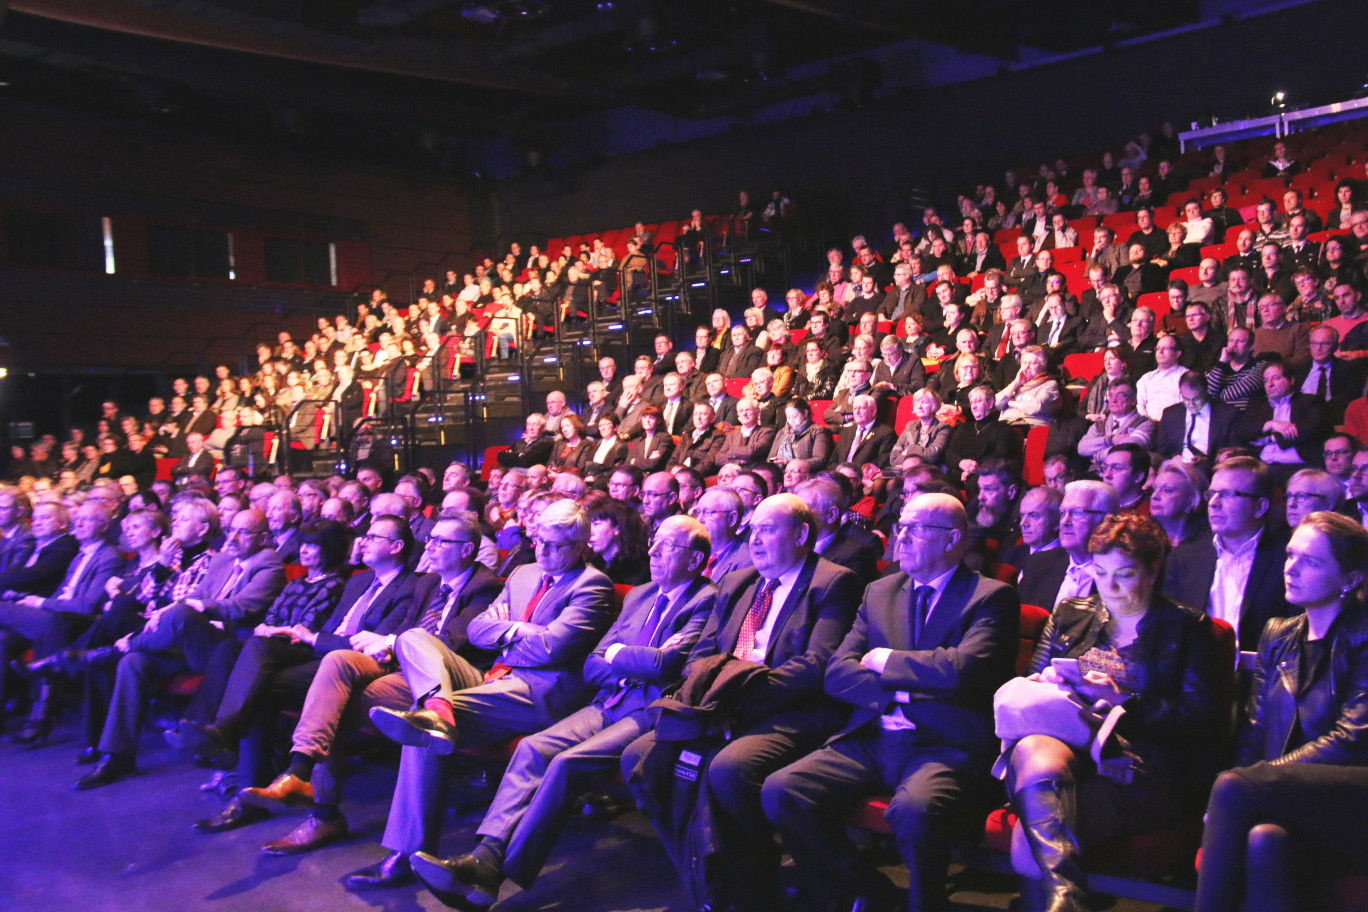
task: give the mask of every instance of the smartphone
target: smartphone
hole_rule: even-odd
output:
[[[1068,682],[1075,683],[1083,680],[1083,676],[1080,670],[1078,660],[1074,658],[1056,658],[1051,660],[1051,666],[1059,677]]]

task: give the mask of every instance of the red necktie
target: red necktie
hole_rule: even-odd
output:
[[[766,580],[757,594],[754,602],[743,620],[736,648],[732,651],[735,657],[750,662],[750,655],[754,649],[756,632],[763,627],[772,604],[773,594],[778,585],[778,579]]]
[[[552,578],[549,574],[543,576],[541,585],[528,602],[519,621],[527,622],[530,618],[550,586]],[[512,670],[511,666],[499,661],[484,675],[483,680],[487,682],[498,680],[505,676]]]

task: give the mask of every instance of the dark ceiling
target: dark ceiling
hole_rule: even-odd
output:
[[[596,113],[633,106],[680,118],[741,117],[778,102],[821,96],[851,105],[865,104],[885,83],[878,58],[923,41],[1011,63],[1026,49],[1063,54],[1197,21],[1198,0],[1148,0],[1125,9],[1091,0],[731,0],[588,0],[10,0],[0,27],[0,79],[9,98],[163,123],[213,135],[260,139],[462,171],[480,142],[509,136],[525,148]]]

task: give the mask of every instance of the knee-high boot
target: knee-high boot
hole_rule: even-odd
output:
[[[1023,831],[1041,874],[1039,890],[1033,892],[1042,899],[1044,912],[1086,912],[1085,893],[1081,884],[1084,878],[1078,844],[1072,830],[1076,814],[1075,787],[1071,779],[1057,778],[1029,783],[1017,789],[1013,800]]]

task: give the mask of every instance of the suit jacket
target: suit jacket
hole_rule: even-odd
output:
[[[34,550],[36,541],[28,525],[21,523],[16,528],[12,534],[7,537],[0,538],[0,575],[17,566],[22,567]]]
[[[43,599],[42,608],[46,610],[83,614],[95,614],[107,598],[105,586],[110,577],[121,570],[124,564],[124,559],[116,547],[103,543],[96,548],[90,559],[81,568],[79,551],[73,557],[65,576],[55,589],[53,596]],[[71,576],[80,569],[80,577],[76,579],[73,593],[68,599],[60,597],[71,581]]]
[[[1057,343],[1053,345],[1048,345],[1052,327],[1048,320],[1038,328],[1038,337],[1040,344],[1044,345],[1052,359],[1057,363],[1066,355],[1079,351],[1079,338],[1085,326],[1085,321],[1079,316],[1065,316]]]
[[[68,566],[78,551],[77,541],[69,534],[63,534],[30,552],[27,558],[0,574],[0,592],[9,591],[42,596],[50,596],[56,591],[64,576]]]
[[[628,442],[624,440],[618,440],[610,449],[605,462],[601,463],[593,461],[598,448],[598,442],[595,443],[584,458],[583,469],[586,479],[590,480],[610,474],[619,465],[626,459],[628,448]]]
[[[742,723],[758,722],[766,717],[790,710],[789,722],[805,730],[828,729],[840,723],[841,711],[823,692],[822,683],[825,665],[851,626],[860,591],[859,581],[851,571],[809,553],[785,602],[770,609],[778,612],[764,658],[769,672],[750,687],[734,706]],[[752,606],[763,580],[757,569],[750,567],[727,575],[720,583],[714,610],[690,657],[689,662],[735,651],[744,617]]]
[[[407,568],[401,568],[395,578],[375,596],[367,608],[357,629],[388,636],[412,625],[406,623],[413,609],[415,584],[418,578]],[[340,600],[318,634],[313,648],[316,656],[321,657],[334,650],[351,648],[348,637],[341,636],[337,632],[348,612],[367,591],[376,578],[375,571],[369,570],[351,576],[347,583]]]
[[[686,465],[696,470],[705,477],[716,474],[718,453],[724,444],[725,436],[716,426],[707,429],[705,433],[695,442],[692,431],[681,436],[680,443],[674,450],[666,466]]]
[[[721,356],[721,351],[710,345],[700,352],[697,348],[692,350],[695,358],[697,372],[704,376],[717,371]]]
[[[925,368],[920,358],[910,354],[905,356],[895,371],[884,359],[880,359],[875,366],[871,382],[876,388],[883,384],[890,384],[893,388],[893,395],[900,397],[913,394],[927,384]]]
[[[1158,429],[1156,451],[1166,458],[1180,455],[1185,441],[1189,416],[1185,406],[1180,402],[1164,409]],[[1235,444],[1233,429],[1240,415],[1239,411],[1217,400],[1210,400],[1211,411],[1207,452],[1208,459],[1225,447]]]
[[[501,466],[528,468],[533,465],[544,464],[549,460],[554,442],[551,435],[544,434],[529,442],[525,437],[519,437],[508,450],[497,452],[496,457]]]
[[[584,663],[585,682],[599,689],[593,702],[603,704],[621,692],[626,691],[611,711],[619,718],[635,711],[642,711],[661,695],[662,689],[679,678],[685,663],[712,612],[717,589],[709,580],[700,576],[684,589],[676,604],[670,605],[664,617],[650,617],[661,590],[656,582],[649,582],[631,589],[624,601],[620,615]],[[645,631],[655,645],[639,645],[638,640],[648,619],[654,632]],[[605,655],[613,644],[622,644],[610,662]],[[663,644],[677,635],[677,640],[666,649]]]
[[[1289,534],[1265,528],[1258,541],[1242,604],[1237,633],[1240,651],[1255,651],[1265,624],[1272,618],[1290,616],[1301,610],[1287,603],[1282,575]],[[1170,554],[1165,567],[1163,593],[1176,602],[1203,611],[1210,608],[1210,590],[1215,572],[1217,555],[1213,538],[1205,537],[1178,545]]]
[[[301,543],[301,537],[298,527],[290,531],[282,544],[272,544],[284,564],[297,564],[299,560],[299,551]]]
[[[582,704],[585,690],[582,669],[588,654],[613,621],[614,591],[608,576],[586,564],[564,572],[546,592],[527,621],[519,621],[525,608],[541,585],[543,573],[535,562],[516,568],[491,607],[468,623],[469,642],[478,648],[501,651],[500,661],[513,669],[512,674],[529,687],[533,700],[553,716],[562,717]]]
[[[186,419],[183,425],[182,439],[192,433],[199,433],[207,437],[217,428],[217,416],[210,410],[206,410],[196,415],[188,411],[183,413]]]
[[[1337,425],[1342,422],[1348,403],[1362,394],[1363,388],[1362,374],[1355,366],[1360,362],[1347,362],[1333,357],[1329,363],[1328,387],[1330,394],[1330,400],[1324,404],[1330,425]],[[1293,389],[1300,391],[1312,370],[1319,370],[1313,361],[1297,373]]]
[[[206,450],[202,450],[196,454],[185,454],[172,469],[172,476],[179,478],[194,475],[200,475],[208,478],[213,472],[214,463],[213,456]]]
[[[1030,554],[1023,567],[1019,568],[1020,574],[1017,586],[1021,603],[1035,605],[1051,610],[1055,602],[1069,566],[1069,555],[1062,547]]]
[[[866,591],[853,627],[825,670],[826,693],[855,707],[842,735],[873,725],[895,705],[916,725],[918,745],[951,745],[972,754],[990,756],[998,748],[993,729],[992,697],[999,686],[1013,676],[1018,644],[1021,601],[1013,588],[959,566],[932,608],[921,637],[915,641],[911,607],[915,585],[907,574],[901,571],[873,582]],[[861,659],[874,648],[891,649],[881,674],[861,666]],[[907,694],[907,702],[896,701],[899,693]]]
[[[726,424],[734,427],[738,422],[738,417],[736,411],[736,407],[739,401],[736,397],[724,394],[720,401],[714,404],[715,415],[714,420],[716,424]],[[698,401],[712,401],[710,397],[705,396]]]
[[[878,537],[867,531],[846,526],[839,529],[828,547],[819,554],[825,560],[851,570],[857,577],[862,585],[867,585],[878,576],[877,563],[883,553],[884,545]]]
[[[721,354],[718,372],[728,379],[744,378],[749,379],[752,372],[756,369],[764,365],[764,354],[761,349],[753,345],[748,345],[738,351],[734,346],[730,346]]]
[[[472,569],[471,574],[462,588],[437,635],[452,650],[478,667],[486,668],[493,663],[494,654],[470,645],[468,638],[468,627],[471,621],[486,609],[503,588],[503,582],[491,569],[478,562]],[[423,616],[433,603],[442,584],[440,574],[432,573],[414,577],[412,585],[412,610],[402,624],[402,630],[418,626]]]
[[[851,450],[857,426],[853,424],[842,428],[835,443],[834,458],[835,463],[852,462],[857,464],[872,463],[881,467],[889,465],[889,460],[896,438],[892,428],[882,424],[875,423],[871,428],[869,434],[862,440],[858,449],[853,454]]]
[[[743,438],[741,427],[735,427],[726,434],[717,452],[715,462],[719,466],[732,462],[742,463],[759,462],[766,460],[776,435],[774,429],[766,427],[756,427],[747,438]]]
[[[661,404],[661,426],[669,435],[680,435],[692,428],[692,403],[681,393],[681,399],[675,412],[673,423],[666,421],[666,411],[669,405],[668,401]]]
[[[751,561],[748,542],[743,534],[735,543],[731,549],[719,557],[715,546],[711,560],[712,565],[707,571],[706,576],[715,583],[720,581],[728,574],[737,570],[745,569],[751,567]]]
[[[1275,433],[1274,439],[1284,446],[1294,447],[1303,462],[1312,465],[1319,464],[1321,445],[1333,426],[1326,420],[1326,404],[1312,396],[1293,391],[1291,395],[1290,419],[1297,429],[1297,436],[1291,440]],[[1260,398],[1252,401],[1236,421],[1233,431],[1235,439],[1258,450],[1251,442],[1265,435],[1262,426],[1273,417],[1273,408],[1267,399]]]
[[[203,614],[206,618],[223,622],[226,627],[234,627],[240,636],[246,636],[283,589],[286,581],[282,560],[272,548],[264,547],[242,562],[243,572],[232,589],[222,596],[218,595],[233,575],[236,559],[226,551],[216,554],[211,558],[203,576],[189,597],[203,600],[204,606]]]
[[[823,426],[812,422],[803,431],[795,436],[791,428],[787,425],[780,430],[770,451],[770,461],[776,461],[782,457],[781,450],[787,442],[791,445],[793,458],[815,460],[814,471],[822,469],[829,463],[834,449],[831,431]]]
[[[651,439],[649,452],[646,446],[647,441],[644,434],[631,441],[625,462],[640,469],[646,474],[662,470],[667,464],[675,446],[670,435],[662,430],[657,430]]]

